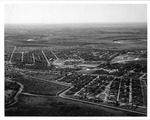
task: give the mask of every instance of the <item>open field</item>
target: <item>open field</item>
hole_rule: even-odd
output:
[[[32,75],[35,77],[48,80],[55,80],[61,77],[60,75],[47,75],[49,74],[45,75],[35,74],[37,75]]]
[[[20,95],[19,97],[19,101],[21,101],[12,107],[6,109],[5,115],[8,116],[138,116],[138,114],[134,114],[134,113],[120,111],[103,107],[97,106],[92,105],[80,102],[67,100],[68,99],[64,99],[57,97],[37,97],[25,95]]]
[[[25,78],[22,77],[22,78],[13,79],[13,81],[15,81],[19,82],[24,85],[24,88],[22,92],[26,92],[28,93],[42,95],[46,95],[55,96],[57,92],[58,92],[66,88],[65,86],[60,85],[53,83],[45,81],[40,81],[39,79],[29,78],[31,77]]]

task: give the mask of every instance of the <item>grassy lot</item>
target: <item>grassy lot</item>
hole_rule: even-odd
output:
[[[5,111],[5,115],[8,116],[139,116],[138,114],[128,113],[130,112],[125,112],[113,109],[106,108],[104,107],[96,106],[80,102],[67,100],[57,97],[36,97],[25,95],[20,95],[19,98],[19,102],[15,105],[9,108],[6,108]]]
[[[77,71],[77,73],[84,74],[92,74],[97,70],[79,70],[81,71]]]
[[[62,76],[58,75],[47,75],[35,74],[34,77],[35,77],[48,80],[55,80],[60,78]]]
[[[13,80],[15,80],[15,81],[19,82],[24,85],[23,93],[24,92],[35,94],[44,95],[52,95],[50,96],[56,95],[56,93],[66,88],[65,86],[60,85],[53,83],[44,81],[40,81],[38,78],[38,80],[33,78],[18,78]]]

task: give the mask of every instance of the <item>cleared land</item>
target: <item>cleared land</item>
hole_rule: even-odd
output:
[[[60,85],[53,83],[45,81],[40,81],[39,79],[29,78],[31,77],[26,78],[22,78],[24,77],[17,79],[13,79],[13,81],[15,81],[19,82],[24,85],[23,93],[24,92],[31,93],[31,94],[46,95],[55,96],[57,92],[58,92],[66,88],[65,86]]]
[[[37,97],[25,95],[20,95],[19,98],[19,103],[10,108],[6,109],[6,114],[4,115],[19,116],[25,116],[23,115],[32,116],[138,116],[138,114],[134,114],[129,112],[125,112],[112,109],[109,109],[104,107],[94,106],[89,104],[81,103],[83,102],[72,101],[64,99],[57,97]]]

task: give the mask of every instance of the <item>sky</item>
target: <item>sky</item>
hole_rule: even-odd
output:
[[[61,24],[66,23],[64,24],[71,23],[114,23],[141,22],[147,22],[147,8],[146,4],[34,4],[17,4],[13,3],[11,4],[6,4],[5,7],[5,24]]]

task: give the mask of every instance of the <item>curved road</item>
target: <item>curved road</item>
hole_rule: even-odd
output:
[[[18,95],[22,92],[24,87],[21,83],[13,81],[9,79],[5,80],[11,82],[16,83],[19,85],[20,85],[20,87],[18,91],[14,97],[14,100],[16,100],[12,103],[6,106],[11,106],[17,103],[18,101]]]

